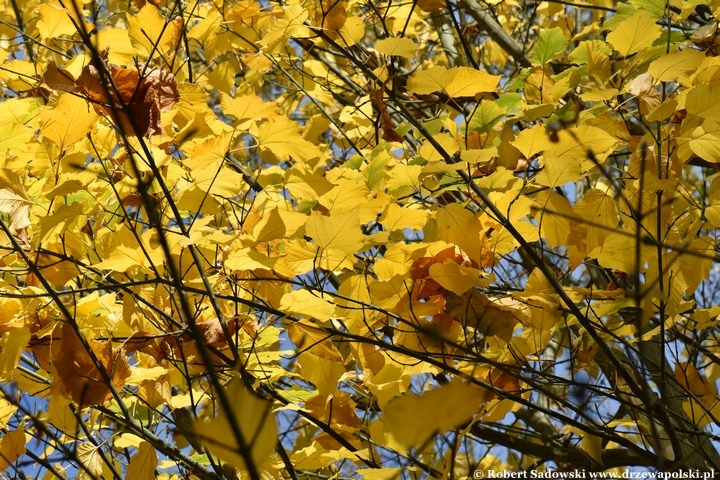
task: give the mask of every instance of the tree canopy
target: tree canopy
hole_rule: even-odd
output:
[[[5,0],[0,18],[0,470],[16,478],[146,479],[463,478],[489,470],[719,470],[720,278],[716,239],[720,222],[720,3],[715,0],[549,0],[282,0]]]

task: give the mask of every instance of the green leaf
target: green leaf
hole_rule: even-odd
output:
[[[543,29],[540,34],[536,43],[530,52],[530,57],[534,65],[543,65],[547,63],[560,52],[565,50],[567,44],[567,40],[561,28],[557,27],[549,29]]]

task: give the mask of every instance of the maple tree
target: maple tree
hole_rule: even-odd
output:
[[[29,478],[299,478],[308,476],[385,478],[463,478],[484,470],[718,469],[720,273],[715,239],[720,221],[720,60],[720,4],[715,0],[546,1],[534,2],[458,0],[342,1],[8,0],[2,7],[0,63],[0,423],[0,467],[5,475]]]

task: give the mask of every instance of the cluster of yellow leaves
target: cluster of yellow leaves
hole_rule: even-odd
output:
[[[275,413],[297,412],[307,419],[289,457],[297,469],[324,469],[343,459],[369,467],[375,444],[403,455],[431,444],[433,435],[476,422],[501,422],[531,396],[530,387],[514,374],[541,356],[554,337],[579,353],[577,366],[599,375],[596,351],[564,297],[587,310],[607,341],[647,342],[662,330],[646,326],[658,311],[668,329],[691,320],[711,329],[719,312],[693,308],[693,293],[710,273],[716,242],[707,232],[720,227],[720,179],[700,191],[686,164],[697,159],[720,164],[720,92],[715,35],[699,29],[691,39],[676,40],[658,20],[686,21],[694,9],[674,3],[672,12],[645,0],[623,4],[601,25],[600,13],[565,18],[562,5],[540,4],[537,32],[519,73],[505,67],[509,57],[496,39],[467,45],[473,55],[465,64],[456,63],[432,22],[448,5],[434,0],[391,4],[371,16],[356,2],[322,0],[269,5],[246,0],[228,4],[192,1],[180,11],[163,2],[137,2],[126,13],[110,0],[97,26],[83,2],[27,2],[37,19],[25,31],[44,48],[1,52],[0,81],[8,93],[0,106],[0,211],[4,222],[0,316],[0,381],[14,381],[26,394],[48,398],[47,422],[60,431],[77,430],[75,411],[102,405],[152,423],[158,415],[191,416],[175,433],[192,447],[193,460],[219,459],[230,467],[275,476],[282,470]],[[694,396],[684,404],[688,416],[708,423],[718,403],[715,384],[692,364],[675,364],[677,385]],[[133,447],[127,478],[153,478],[160,459],[149,441],[118,432],[111,448]],[[567,257],[550,279],[538,268],[514,276],[505,272],[535,243]],[[79,436],[76,456],[89,476],[109,473],[101,444]],[[0,442],[4,469],[24,453],[25,433],[17,421]],[[517,26],[517,5],[491,1],[506,32]],[[579,288],[590,267],[612,276],[605,284]],[[277,388],[287,401],[274,404],[249,389]],[[623,308],[643,307],[642,326],[626,323]],[[418,383],[451,371],[450,383],[422,390]],[[598,439],[587,434],[581,447],[597,461]],[[631,276],[644,288],[639,306],[631,302]],[[67,53],[66,43],[85,40],[93,47]],[[17,368],[28,353],[34,355],[34,372]],[[326,53],[346,48],[347,57]]]

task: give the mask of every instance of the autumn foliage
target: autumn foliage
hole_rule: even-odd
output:
[[[458,0],[348,1],[7,0],[0,9],[0,402],[0,469],[6,477],[104,479],[467,478],[486,470],[719,471],[720,304],[717,235],[720,224],[720,5],[715,1],[660,0],[536,2]]]

